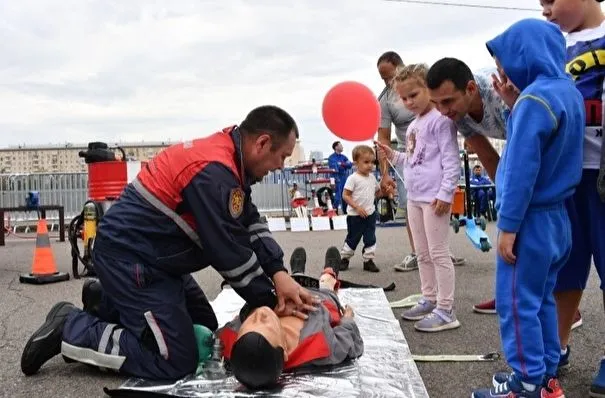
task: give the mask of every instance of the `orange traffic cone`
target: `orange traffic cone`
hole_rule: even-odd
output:
[[[50,239],[48,234],[47,223],[45,219],[41,219],[38,221],[36,245],[31,274],[22,274],[19,279],[21,283],[40,284],[44,284],[70,280],[69,274],[58,272],[50,243]]]

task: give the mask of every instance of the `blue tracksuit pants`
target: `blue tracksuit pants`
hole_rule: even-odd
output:
[[[205,295],[191,275],[171,275],[157,268],[115,259],[107,256],[95,255],[95,268],[103,288],[103,298],[98,318],[77,308],[68,316],[63,333],[62,354],[77,361],[116,371],[123,374],[149,379],[174,380],[195,372],[198,362],[198,351],[192,324],[204,325],[212,330],[217,330],[217,319]]]
[[[498,254],[497,259],[496,292],[496,307],[500,322],[500,330],[503,348],[508,364],[523,382],[541,385],[544,375],[556,375],[560,354],[560,345],[558,333],[557,312],[553,292],[559,271],[568,259],[571,248],[571,228],[567,212],[563,204],[547,208],[529,209],[516,237],[515,246],[516,264],[508,264]]]

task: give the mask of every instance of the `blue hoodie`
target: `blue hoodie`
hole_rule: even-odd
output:
[[[507,143],[498,166],[496,177],[496,207],[499,213],[498,228],[506,232],[518,232],[527,210],[533,208],[543,208],[559,204],[572,195],[581,179],[585,114],[583,99],[570,77],[565,72],[566,46],[564,36],[555,24],[536,19],[525,19],[514,24],[504,32],[487,43],[488,50],[498,60],[509,79],[521,92],[507,121]]]

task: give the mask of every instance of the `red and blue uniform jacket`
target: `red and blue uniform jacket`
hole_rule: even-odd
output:
[[[270,278],[278,271],[285,271],[282,250],[274,239],[266,224],[260,221],[260,215],[251,199],[251,178],[245,175],[240,147],[241,137],[237,127],[229,127],[208,137],[173,145],[165,149],[144,166],[134,181],[127,185],[119,198],[108,210],[100,222],[94,246],[94,256],[110,256],[124,261],[137,262],[160,269],[169,274],[182,275],[203,269],[210,265],[251,305],[275,305],[274,286]]]
[[[308,317],[304,322],[300,332],[299,343],[293,351],[289,353],[284,369],[287,370],[305,366],[313,366],[336,365],[348,360],[360,357],[364,351],[364,343],[359,330],[353,318],[342,317],[341,308],[337,296],[331,291],[321,289],[313,292],[323,300],[317,311],[308,312]],[[238,316],[216,332],[223,345],[223,354],[226,359],[230,359],[232,348],[237,339],[237,335],[242,323]]]

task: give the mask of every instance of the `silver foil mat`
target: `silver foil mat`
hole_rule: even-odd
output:
[[[353,306],[356,321],[361,332],[365,347],[364,354],[358,359],[339,366],[318,370],[287,373],[282,376],[279,387],[269,391],[250,391],[241,385],[221,366],[211,366],[197,376],[190,376],[171,384],[167,384],[135,378],[131,378],[114,392],[128,392],[153,393],[171,397],[256,397],[260,396],[283,397],[323,397],[330,398],[359,397],[389,397],[422,398],[429,397],[399,324],[395,318],[382,289],[355,289],[341,289],[339,296],[343,306],[347,304]],[[220,325],[230,320],[238,313],[244,302],[231,288],[225,288],[212,303]]]

